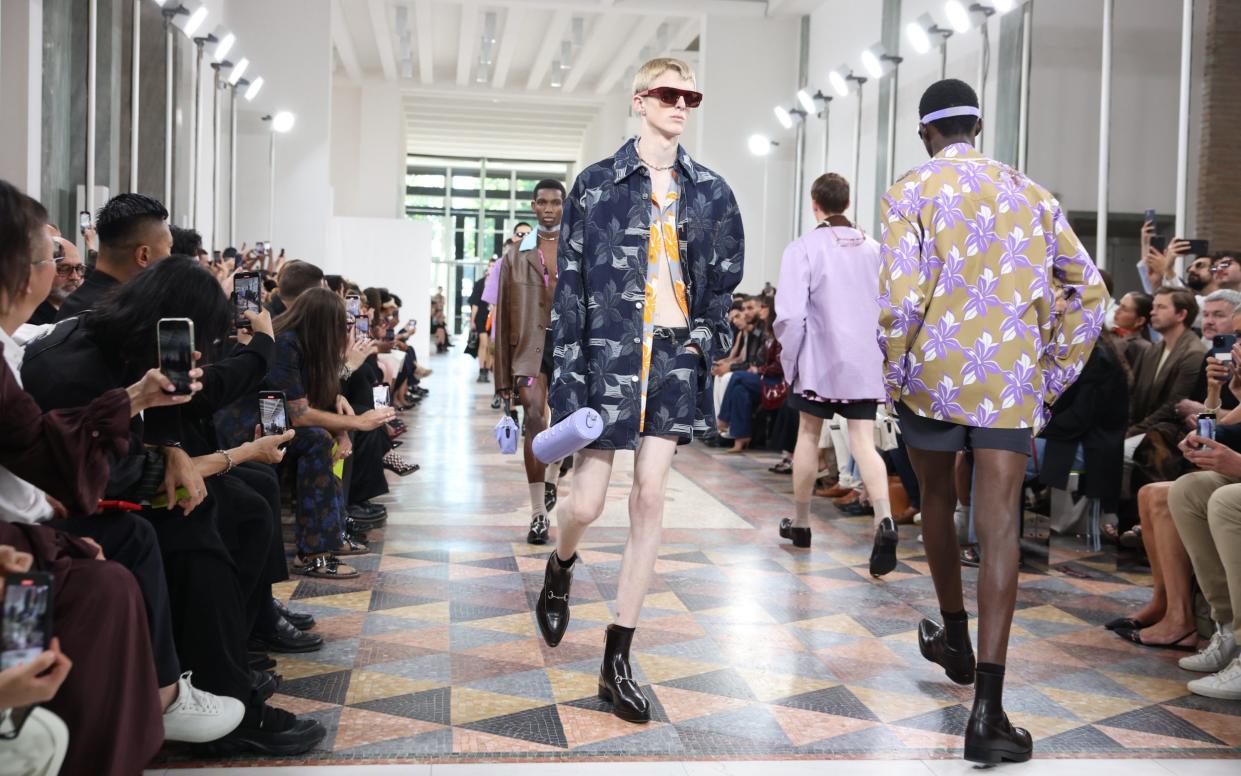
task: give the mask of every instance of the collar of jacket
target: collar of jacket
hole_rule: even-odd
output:
[[[641,168],[643,164],[636,151],[636,137],[625,142],[613,157],[614,180],[618,183]],[[685,150],[683,146],[678,146],[676,165],[680,167],[686,179],[701,183],[711,180],[713,176],[706,170],[698,166]]]

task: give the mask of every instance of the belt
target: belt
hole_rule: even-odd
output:
[[[679,341],[687,340],[689,336],[689,327],[673,328],[657,326],[653,330],[653,337],[657,339],[667,339]]]

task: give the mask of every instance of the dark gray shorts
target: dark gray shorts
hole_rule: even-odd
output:
[[[1026,455],[1030,455],[1032,434],[1031,429],[1007,429],[974,427],[923,417],[919,415],[902,403],[898,403],[896,409],[904,444],[920,450],[944,452],[956,452],[965,450],[990,449],[1004,450]]]

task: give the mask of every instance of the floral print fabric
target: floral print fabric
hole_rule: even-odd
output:
[[[599,449],[636,449],[641,431],[643,340],[652,217],[651,182],[630,139],[614,155],[583,170],[575,182],[565,204],[558,258],[559,272],[552,315],[556,371],[549,397],[554,423],[582,407],[591,407],[601,414],[606,429],[592,447]],[[691,341],[701,352],[704,365],[727,355],[733,335],[727,317],[732,293],[742,278],[744,247],[743,227],[735,198],[726,181],[679,149],[675,168],[679,187],[676,209],[677,254],[685,286]],[[694,381],[694,427],[705,430],[712,411],[705,368],[674,370],[682,379]]]
[[[645,306],[643,310],[643,355],[641,381],[641,397],[640,430],[646,430],[646,414],[650,385],[651,365],[658,295],[662,273],[666,268],[674,292],[676,304],[687,321],[689,316],[689,306],[679,260],[679,245],[676,226],[676,204],[678,197],[675,171],[662,204],[653,192],[651,198],[652,217],[648,240],[648,266],[645,290]]]
[[[880,292],[880,345],[886,362],[885,377],[889,402],[901,402],[920,415],[964,425],[989,428],[1042,428],[1048,416],[1048,408],[1077,378],[1098,336],[1108,298],[1099,274],[1067,222],[1057,201],[1044,189],[1013,168],[980,155],[970,144],[953,144],[894,184],[883,198]],[[1068,300],[1062,316],[1054,313],[1056,292]]]

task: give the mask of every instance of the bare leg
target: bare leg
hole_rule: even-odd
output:
[[[957,453],[954,470],[955,486],[958,499],[962,505],[969,506],[971,497],[973,468],[968,457],[965,453]]]
[[[823,422],[821,418],[805,413],[800,413],[800,421],[798,435],[793,457],[793,487],[795,503],[809,503],[812,498],[816,475],[819,470],[820,451],[818,446]]]
[[[572,558],[585,531],[602,513],[612,470],[614,451],[586,449],[579,452],[575,461],[572,487],[568,497],[556,514],[558,530],[557,539],[557,557],[566,562]]]
[[[636,627],[644,598],[649,588],[660,542],[667,478],[677,446],[676,439],[659,437],[643,437],[636,454],[634,483],[629,500],[630,531],[622,561],[617,600],[617,624],[630,628]]]
[[[922,500],[922,523],[923,543],[940,607],[944,612],[960,612],[965,609],[962,591],[959,546],[953,518],[957,497],[954,481],[954,472],[957,465],[957,454],[952,452],[924,451],[908,445],[907,452],[918,479]]]
[[[890,500],[886,466],[874,445],[874,421],[847,419],[846,423],[853,457],[857,463],[861,477],[874,512],[874,526],[878,527],[882,519],[891,516]]]
[[[1191,582],[1193,571],[1189,557],[1173,522],[1168,502],[1171,483],[1157,483],[1166,486],[1151,493],[1149,515],[1143,517],[1143,540],[1147,547],[1158,546],[1166,606],[1163,616],[1151,627],[1141,630],[1141,637],[1144,642],[1153,644],[1174,643],[1195,629],[1196,624],[1193,611]],[[1140,493],[1151,487],[1146,485]]]
[[[489,334],[485,332],[479,332],[478,353],[480,368],[488,370],[492,369],[492,358],[489,343]]]
[[[1163,510],[1168,511],[1168,494],[1171,488],[1172,482],[1158,482],[1143,486],[1138,492],[1137,497],[1140,521],[1146,552],[1150,563],[1153,583],[1153,589],[1151,601],[1131,617],[1135,620],[1146,625],[1155,624],[1164,618],[1168,601],[1163,560],[1163,549],[1158,541],[1152,521],[1152,513],[1161,503]]]
[[[1016,597],[1019,559],[1019,527],[1018,500],[1028,456],[1023,453],[991,449],[976,449],[974,453],[977,475],[976,480],[975,529],[979,537],[982,557],[978,581],[978,661],[1004,666]]]
[[[519,389],[518,395],[524,410],[525,431],[524,440],[524,460],[528,484],[544,483],[545,466],[535,455],[533,449],[533,440],[536,435],[546,429],[547,387],[544,375],[539,375],[528,384],[527,378],[518,378],[523,385]]]

